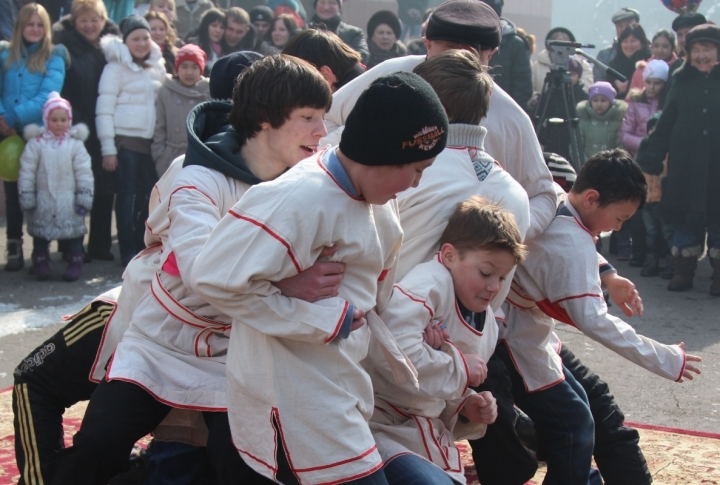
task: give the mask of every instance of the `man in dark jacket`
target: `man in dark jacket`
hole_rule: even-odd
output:
[[[518,35],[515,23],[501,16],[502,40],[498,50],[490,59],[489,66],[492,68],[490,72],[494,81],[510,95],[524,110],[533,94],[532,82],[532,69],[529,48],[525,40]]]
[[[368,63],[369,53],[369,49],[364,32],[359,28],[345,23],[341,21],[342,6],[342,0],[315,0],[314,4],[315,12],[311,20],[316,24],[322,24],[326,26],[327,30],[331,31],[339,36],[341,40],[347,44],[361,55],[363,64]]]
[[[612,21],[615,26],[616,32],[616,37],[611,45],[605,47],[598,52],[597,59],[604,64],[607,65],[614,59],[617,51],[617,39],[628,26],[634,25],[640,22],[640,12],[635,9],[625,7],[616,12],[612,17]],[[593,72],[595,82],[602,81],[608,81],[605,71],[595,65]]]

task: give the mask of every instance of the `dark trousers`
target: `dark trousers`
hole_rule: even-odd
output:
[[[76,318],[29,354],[14,371],[13,407],[14,417],[16,462],[20,473],[19,485],[47,484],[53,475],[57,454],[64,448],[62,422],[65,409],[81,401],[89,399],[97,385],[89,380],[89,373],[95,358],[107,318],[113,310],[113,305],[103,302],[92,302]]]
[[[608,385],[578,359],[567,346],[563,345],[560,354],[564,365],[582,386],[587,394],[595,425],[595,442],[594,457],[603,479],[606,485],[641,485],[653,483],[644,455],[639,446],[639,435],[637,430],[624,425],[624,416],[609,389]]]
[[[637,431],[624,425],[624,417],[608,387],[600,378],[578,360],[567,346],[563,345],[560,355],[566,368],[586,392],[595,425],[595,441],[594,456],[603,479],[607,485],[644,485],[653,482],[638,443],[639,439]],[[480,483],[484,485],[523,485],[535,475],[537,464],[535,458],[521,442],[515,430],[516,415],[513,407],[514,401],[511,390],[513,385],[503,359],[497,351],[488,362],[488,379],[476,390],[492,392],[498,402],[498,420],[488,427],[485,437],[470,442]],[[540,448],[539,453],[545,455],[545,450]]]
[[[122,260],[128,260],[145,248],[144,241],[145,224],[148,214],[148,203],[152,189],[158,178],[151,155],[120,148],[117,156],[118,160],[117,171],[117,191],[115,209],[119,246]]]
[[[58,249],[64,253],[79,253],[83,251],[83,245],[82,247],[83,238],[81,235],[80,237],[62,240],[58,240]],[[33,253],[47,253],[49,249],[50,241],[43,238],[33,237]]]
[[[23,213],[20,206],[19,199],[18,185],[17,182],[11,182],[3,181],[5,197],[6,231],[6,235],[7,239],[21,239],[23,235],[22,227],[23,225]]]
[[[93,205],[90,214],[90,223],[88,243],[88,251],[91,255],[96,254],[104,254],[110,252],[112,244],[111,234],[112,228],[112,214],[115,195],[111,194],[109,195],[95,195],[93,199]]]
[[[157,400],[141,387],[133,383],[116,380],[110,381],[103,380],[93,394],[87,409],[80,429],[73,438],[74,445],[59,452],[56,471],[51,484],[88,484],[105,485],[115,475],[129,468],[128,456],[135,442],[155,429],[170,412],[171,407]],[[203,412],[209,430],[208,445],[208,458],[219,484],[244,483],[254,483],[258,474],[243,461],[232,442],[226,413]]]
[[[647,251],[646,238],[646,231],[642,211],[636,211],[624,224],[630,232],[632,240],[632,258],[640,261],[645,261]]]

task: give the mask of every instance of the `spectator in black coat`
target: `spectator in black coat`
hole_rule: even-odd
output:
[[[369,56],[369,50],[365,35],[362,29],[347,24],[341,21],[342,7],[342,0],[315,0],[314,5],[315,13],[311,21],[316,24],[323,24],[331,31],[338,35],[342,40],[361,55],[362,63],[367,63]]]
[[[502,40],[498,50],[492,57],[489,63],[494,81],[512,97],[524,109],[533,95],[532,78],[532,69],[528,45],[524,39],[518,35],[515,24],[505,18],[501,18],[502,34]]]

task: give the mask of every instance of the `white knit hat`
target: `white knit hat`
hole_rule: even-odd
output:
[[[666,82],[668,78],[669,72],[669,66],[665,61],[657,59],[652,59],[647,65],[643,71],[643,81],[644,81],[650,78],[659,79]]]
[[[72,125],[72,107],[68,101],[60,97],[59,93],[53,90],[49,95],[47,100],[43,107],[42,116],[43,122],[47,128],[49,114],[56,109],[62,109],[67,112],[70,125]]]

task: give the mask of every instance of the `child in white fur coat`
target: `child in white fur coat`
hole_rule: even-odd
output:
[[[76,281],[81,274],[84,255],[82,245],[83,235],[87,233],[84,217],[92,207],[94,181],[91,166],[91,159],[83,143],[88,135],[88,127],[82,123],[72,127],[72,109],[68,101],[61,98],[57,92],[52,92],[43,108],[44,127],[32,124],[25,127],[24,136],[28,141],[22,155],[18,183],[21,207],[27,213],[27,231],[33,238],[32,261],[36,277],[43,281],[50,276],[49,242],[53,240],[64,241],[64,259],[69,263],[62,277],[68,281]]]

